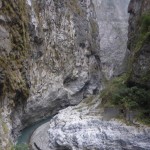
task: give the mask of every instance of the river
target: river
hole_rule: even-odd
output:
[[[49,120],[53,117],[48,117],[48,118],[41,120],[27,127],[22,130],[20,135],[17,140],[17,145],[24,144],[28,144],[30,140],[30,138],[35,130],[40,126],[45,123],[49,121],[51,121]]]

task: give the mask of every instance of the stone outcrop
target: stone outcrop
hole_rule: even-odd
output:
[[[78,104],[82,99],[94,94],[98,94],[103,87],[103,83],[102,80],[109,79],[114,76],[119,75],[124,69],[122,68],[126,54],[127,24],[128,15],[126,11],[128,3],[128,0],[119,2],[112,1],[111,3],[109,1],[92,1],[88,0],[84,1],[73,0],[69,1],[65,0],[63,1],[36,1],[27,1],[30,12],[30,20],[29,31],[30,35],[31,51],[30,72],[30,80],[31,84],[30,89],[30,95],[24,109],[25,112],[22,117],[23,118],[22,123],[25,125],[33,122],[40,118],[42,118],[53,114],[66,106]],[[108,17],[106,22],[104,21],[106,16],[104,15],[103,10],[98,8],[106,8],[106,10],[115,13],[113,14],[107,13]],[[107,38],[108,36],[111,41],[107,42]],[[119,17],[114,16],[118,13]],[[14,127],[18,129],[18,125]],[[124,3],[126,7],[123,7]],[[125,11],[119,11],[123,9]],[[110,23],[110,26],[106,25]],[[106,54],[104,59],[104,53]],[[112,8],[110,9],[111,4]],[[115,66],[115,70],[113,66]]]
[[[34,132],[30,140],[30,146],[31,148],[37,150],[35,149],[39,149],[37,148],[44,150],[48,150],[50,149],[49,144],[49,136],[48,131],[49,127],[49,123],[49,122],[42,125],[38,128],[37,132]],[[34,138],[37,137],[39,138]],[[38,144],[39,143],[41,144]]]
[[[149,28],[150,24],[150,4],[148,0],[139,1],[133,0],[131,0],[128,11],[129,11],[130,15],[129,22],[129,33],[128,38],[129,36],[128,46],[131,52],[130,64],[129,68],[130,66],[131,75],[130,80],[132,83],[133,84],[138,84],[141,86],[148,87],[149,89],[150,85],[150,37],[150,32]]]
[[[85,115],[84,110],[82,115],[81,109],[77,110],[76,111],[76,107],[74,108],[68,108],[65,110],[61,111],[59,115],[54,117],[50,122],[49,137],[50,142],[49,143],[50,149],[65,148],[69,150],[71,149],[74,150],[81,150],[85,149],[92,150],[98,150],[96,149],[103,150],[107,149],[116,150],[120,150],[125,149],[130,150],[134,149],[149,150],[150,148],[149,144],[150,132],[150,128],[146,129],[145,127],[141,128],[136,128],[132,126],[128,126],[123,123],[116,120],[111,120],[109,121],[104,119],[100,119],[99,115],[95,116],[89,115]],[[90,115],[90,110],[89,113]],[[72,112],[70,113],[67,112]]]
[[[77,106],[71,106],[65,109],[60,111],[59,114],[52,118],[52,119],[49,123],[45,124],[36,130],[32,136],[31,141],[32,148],[36,150],[35,143],[40,149],[45,150],[59,150],[57,149],[66,150],[85,150],[83,149],[92,150],[104,150],[108,149],[115,150],[123,150],[121,149],[131,150],[135,149],[140,150],[149,150],[150,148],[149,144],[150,132],[150,128],[143,126],[139,127],[133,126],[128,126],[124,123],[115,119],[106,117],[112,115],[116,116],[119,114],[112,110],[104,110],[97,107],[97,103],[98,99],[95,101],[93,101],[93,104],[89,106],[86,102],[81,103]],[[49,143],[47,137],[49,134]],[[97,111],[100,109],[100,112]],[[44,131],[47,130],[48,132]],[[101,111],[101,116],[100,114]]]
[[[105,60],[110,57],[108,53],[104,61],[105,65],[101,65],[100,59],[103,58],[103,55],[105,48],[100,40],[105,30],[100,26],[104,23],[100,22],[102,18],[97,18],[103,11],[101,8],[99,13],[95,7],[96,6],[101,7],[99,1],[80,1],[76,0],[66,1],[47,1],[21,0],[17,1],[13,0],[9,2],[2,0],[0,1],[1,11],[0,21],[1,27],[1,59],[0,88],[2,107],[2,120],[8,117],[6,124],[9,122],[9,127],[13,127],[12,134],[15,138],[18,132],[18,131],[37,120],[53,114],[66,106],[78,104],[85,97],[98,93],[102,87],[102,73],[108,79],[112,77],[115,74],[108,71],[113,61]],[[120,14],[121,18],[115,26],[126,29],[127,24],[126,20],[127,14],[125,16],[124,22]],[[119,61],[115,61],[119,65],[121,60],[124,56],[124,53],[121,53]],[[115,30],[109,37],[113,40],[117,30]],[[106,38],[107,34],[104,39],[104,45],[108,45]],[[125,44],[120,50],[123,51]],[[105,2],[102,2],[103,6],[105,6]],[[114,5],[113,9],[115,9],[117,5]],[[126,31],[122,33],[126,35]],[[111,27],[106,28],[111,30]],[[113,46],[111,47],[116,47],[117,44]],[[101,17],[106,18],[103,15]],[[109,51],[113,51],[110,48]],[[112,17],[111,15],[108,19]],[[114,55],[111,58],[113,59]]]

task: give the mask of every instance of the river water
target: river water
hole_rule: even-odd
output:
[[[30,140],[30,138],[35,130],[40,126],[43,124],[48,122],[48,120],[49,122],[52,117],[47,117],[49,118],[44,119],[33,124],[27,127],[22,130],[20,135],[17,140],[17,145],[24,144],[28,144]]]

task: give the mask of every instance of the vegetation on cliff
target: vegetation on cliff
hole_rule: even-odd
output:
[[[141,50],[143,45],[150,42],[150,15],[149,13],[145,13],[147,14],[143,14],[139,19],[139,22],[138,27],[139,25],[139,29],[135,42],[135,48],[132,49],[136,52],[135,53]]]
[[[136,112],[137,116],[136,116],[138,120],[150,125],[150,85],[149,87],[150,79],[150,70],[148,66],[149,66],[149,58],[148,52],[149,54],[150,34],[150,14],[148,11],[144,12],[143,13],[141,9],[141,14],[136,14],[133,12],[134,19],[133,17],[129,22],[129,27],[131,28],[129,31],[129,37],[128,48],[130,49],[131,53],[128,64],[128,69],[125,75],[120,76],[122,77],[117,77],[111,81],[106,84],[106,88],[102,93],[101,97],[102,97],[103,104],[110,104],[118,107],[123,110],[124,114],[130,111],[132,111]]]
[[[3,31],[4,29],[4,37],[6,33],[7,35],[8,33],[7,41],[10,41],[7,43],[4,38],[3,40],[2,38],[1,43],[5,46],[0,48],[1,53],[0,58],[0,110],[0,114],[5,112],[4,111],[4,107],[14,108],[17,105],[19,105],[21,100],[26,100],[29,94],[29,88],[26,76],[27,64],[27,60],[29,51],[28,24],[28,16],[26,8],[26,1],[24,0],[1,0],[0,16],[1,15],[3,19],[2,21],[1,19],[0,26]],[[2,125],[1,131],[3,135],[2,139],[2,143],[6,143],[4,145],[0,144],[0,148],[1,150],[1,145],[4,146],[4,149],[9,150],[11,149],[12,145],[10,138],[10,129],[8,125],[4,120],[3,115],[2,118],[3,122],[0,122],[0,126]],[[11,49],[7,49],[7,45],[9,48]]]
[[[17,0],[19,1],[12,0],[10,1],[2,0],[2,7],[0,11],[0,15],[1,14],[5,17],[6,23],[4,24],[4,28],[6,28],[8,32],[9,30],[9,35],[11,42],[11,51],[7,54],[2,54],[0,57],[0,67],[4,70],[3,72],[5,76],[5,80],[3,84],[3,92],[2,94],[9,92],[14,92],[19,91],[26,97],[28,96],[29,92],[27,85],[26,77],[25,72],[26,61],[25,61],[28,55],[29,50],[28,37],[28,31],[27,33],[28,27],[28,19],[26,7],[26,1],[24,0]]]
[[[102,92],[101,96],[103,105],[106,106],[110,105],[113,106],[118,107],[123,111],[124,115],[129,112],[136,112],[136,119],[141,122],[145,124],[150,125],[150,89],[148,89],[141,87],[137,85],[132,85],[127,81],[127,77],[128,76],[124,75],[116,78],[109,82],[106,87]]]

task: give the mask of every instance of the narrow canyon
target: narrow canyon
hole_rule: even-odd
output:
[[[150,0],[0,0],[0,150],[150,150]]]

